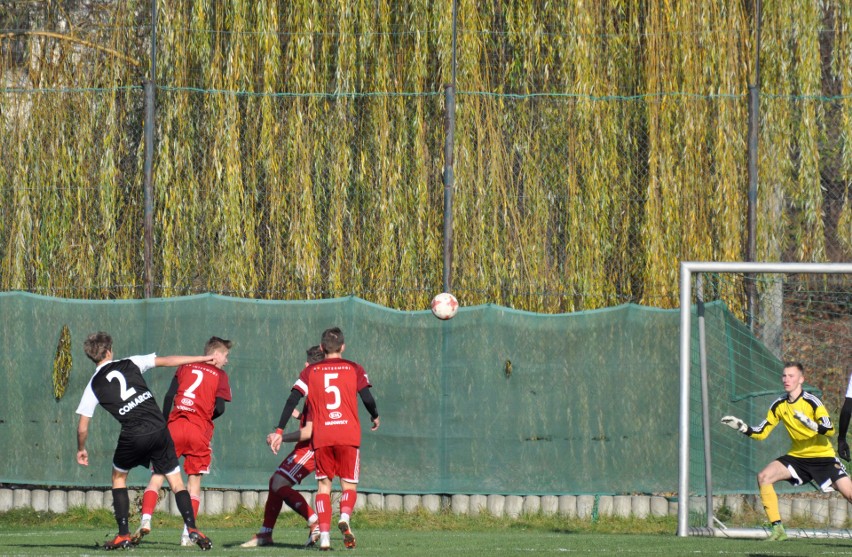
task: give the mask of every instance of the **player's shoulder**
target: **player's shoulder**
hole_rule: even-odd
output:
[[[770,407],[770,411],[774,413],[779,407],[780,406],[787,401],[787,396],[785,395],[786,396],[781,396],[777,398],[771,403]]]
[[[803,402],[811,406],[815,409],[823,405],[822,401],[815,395],[809,392],[803,392],[801,399]]]

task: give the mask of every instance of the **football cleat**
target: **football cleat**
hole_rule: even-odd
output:
[[[784,541],[788,539],[788,537],[782,523],[778,523],[773,525],[772,526],[770,534],[767,539],[769,541]]]
[[[212,549],[212,541],[199,531],[193,528],[189,528],[189,538],[191,542],[198,546],[204,551]]]
[[[305,546],[307,548],[312,547],[316,544],[320,537],[320,531],[318,521],[308,525],[309,531],[309,536]]]
[[[132,545],[138,545],[141,541],[144,536],[148,535],[151,531],[151,519],[142,519],[140,526],[134,533],[131,538]]]
[[[245,548],[249,548],[265,546],[269,546],[273,545],[273,541],[271,532],[269,533],[260,533],[253,535],[251,539],[244,543],[239,546]]]
[[[312,524],[308,524],[308,540],[305,544],[305,547],[314,547],[319,540],[319,522],[315,522]]]
[[[355,548],[356,544],[355,537],[350,528],[348,522],[339,522],[338,527],[343,535],[344,541],[344,546],[349,549]]]
[[[104,543],[102,547],[106,550],[127,549],[132,547],[132,543],[130,534],[122,535],[119,534],[112,540]]]

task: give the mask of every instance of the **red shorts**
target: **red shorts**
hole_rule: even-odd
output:
[[[302,447],[296,447],[280,465],[275,472],[275,474],[281,475],[290,480],[293,485],[299,484],[309,475],[315,470],[315,463],[314,452],[308,444]]]
[[[177,456],[184,458],[183,465],[184,472],[189,475],[207,474],[209,472],[212,455],[210,444],[210,437],[208,431],[199,427],[188,419],[179,419],[169,423],[168,427],[174,443]]]
[[[317,479],[333,479],[337,477],[344,481],[352,483],[358,483],[360,471],[360,452],[358,447],[346,446],[327,446],[315,449],[316,470],[315,474]]]

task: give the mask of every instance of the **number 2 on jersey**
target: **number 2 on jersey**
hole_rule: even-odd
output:
[[[333,394],[334,398],[334,401],[325,405],[328,410],[333,410],[339,408],[341,404],[341,397],[339,388],[331,383],[332,380],[338,378],[339,374],[335,373],[324,374],[325,392]]]
[[[196,399],[195,391],[201,383],[204,377],[204,373],[199,370],[193,369],[190,371],[198,377],[189,388],[184,391],[184,396],[192,399]]]
[[[115,380],[119,383],[120,389],[120,398],[125,401],[136,394],[136,389],[131,387],[128,390],[125,376],[116,370],[114,370],[106,375],[106,379],[111,382]]]

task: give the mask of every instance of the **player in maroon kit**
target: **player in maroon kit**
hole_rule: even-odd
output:
[[[321,551],[330,549],[331,500],[332,479],[339,475],[342,492],[338,527],[343,534],[346,548],[355,548],[355,538],[349,526],[350,517],[355,505],[359,478],[361,433],[356,394],[360,396],[371,417],[373,431],[379,427],[380,421],[375,401],[370,390],[371,385],[365,371],[359,364],[342,358],[345,345],[342,331],[336,327],[323,332],[321,344],[326,356],[323,361],[306,367],[300,374],[285,405],[276,431],[269,436],[270,447],[277,452],[282,440],[282,431],[302,396],[307,396],[307,406],[312,422],[312,444],[315,454],[317,485],[316,508],[319,518]]]
[[[200,503],[202,474],[208,474],[212,456],[211,444],[214,428],[213,421],[224,413],[226,403],[232,399],[228,375],[223,369],[228,362],[228,356],[233,342],[213,336],[207,341],[203,353],[210,356],[211,363],[181,365],[177,370],[164,400],[163,411],[168,420],[168,428],[175,445],[177,456],[184,458],[183,468],[187,476],[187,487],[190,494],[194,515],[197,516]],[[132,539],[136,544],[151,531],[151,518],[158,500],[159,491],[164,479],[161,474],[153,474],[143,495],[141,523]],[[181,538],[181,545],[191,545],[185,529]]]
[[[270,479],[268,497],[265,504],[263,524],[259,531],[249,540],[240,546],[246,548],[273,545],[272,533],[284,503],[306,519],[309,530],[309,537],[305,547],[312,547],[318,540],[320,535],[317,515],[303,495],[292,488],[295,484],[299,484],[315,470],[314,452],[310,440],[312,425],[309,421],[308,414],[304,408],[302,413],[294,411],[292,417],[300,419],[300,430],[283,434],[283,442],[298,442],[294,448],[279,466]],[[306,366],[322,361],[325,355],[319,345],[308,348]],[[267,442],[271,441],[272,434],[269,434]]]

